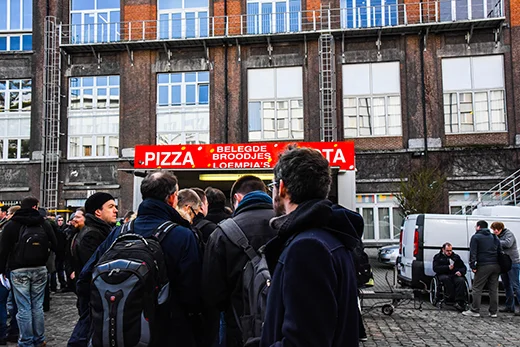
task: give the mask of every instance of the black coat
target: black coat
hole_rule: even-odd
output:
[[[352,252],[359,237],[340,206],[334,207],[329,200],[311,200],[298,205],[295,211],[274,220],[270,223],[278,230],[278,236],[266,245],[265,253],[272,276],[267,302],[267,306],[261,341],[261,347],[303,346],[354,347],[359,346],[358,335],[359,314],[358,310],[356,273]]]
[[[477,266],[486,265],[498,264],[498,251],[502,251],[502,248],[498,239],[495,235],[491,233],[489,229],[484,228],[479,230],[471,237],[470,246],[470,253],[469,264],[472,269],[477,269]]]
[[[205,218],[203,214],[199,213],[194,219],[192,225],[192,229],[199,233],[201,238],[204,243],[207,243],[208,239],[211,234],[215,229],[217,225],[213,222]]]
[[[453,252],[450,257],[444,254],[442,250],[434,256],[433,263],[433,271],[438,275],[455,275],[456,272],[460,272],[463,276],[467,273],[467,268],[462,260],[459,255]],[[450,262],[450,258],[454,263],[454,267],[451,271],[449,268]]]
[[[234,245],[223,233],[218,227],[210,236],[205,250],[203,265],[202,287],[203,297],[209,306],[215,307],[220,311],[225,311],[225,316],[227,327],[227,347],[241,345],[241,335],[238,329],[232,307],[236,309],[238,316],[242,315],[243,309],[242,296],[238,285],[241,278],[243,267],[249,259],[242,249]],[[270,226],[269,222],[274,216],[273,206],[270,198],[266,193],[252,192],[247,194],[237,208],[233,218],[247,237],[251,246],[257,250],[277,234]]]
[[[37,210],[30,208],[23,209],[19,209],[13,216],[8,223],[6,223],[3,229],[0,244],[0,273],[5,274],[7,270],[11,271],[23,267],[15,261],[15,254],[14,250],[18,241],[21,228],[25,225],[42,225],[46,233],[50,243],[50,247],[52,251],[56,250],[57,243],[55,235],[51,225],[41,216]],[[42,264],[35,264],[35,267],[40,266],[46,266],[45,262]]]
[[[223,220],[231,217],[230,213],[226,212],[225,205],[221,205],[217,204],[218,205],[211,206],[208,208],[208,212],[205,218],[210,221],[211,221],[216,224],[220,223]]]

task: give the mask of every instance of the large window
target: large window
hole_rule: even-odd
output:
[[[490,192],[478,191],[449,192],[449,202],[450,214],[457,214],[470,215],[479,205],[481,206],[514,205],[513,196],[507,189],[502,192],[498,191],[491,193]]]
[[[506,131],[506,120],[504,74],[503,55],[490,56],[442,59],[443,90],[445,125],[445,132],[449,134],[485,131]]]
[[[440,13],[440,21],[455,21],[473,19],[495,18],[503,16],[502,11],[504,0],[452,0],[448,1],[439,1]]]
[[[120,0],[71,0],[71,35],[73,43],[86,43],[111,42],[120,40]]]
[[[349,138],[372,136],[396,136],[401,135],[401,107],[399,62],[392,62],[388,63],[358,64],[343,65],[343,83],[344,103],[343,107],[344,125],[344,137]]]
[[[208,0],[158,0],[159,34],[159,39],[168,39],[172,38],[176,39],[202,37],[207,37],[209,28],[208,7]]]
[[[29,151],[30,125],[31,107],[32,98],[31,91],[31,80],[0,80],[0,160],[5,160],[28,159],[30,154]]]
[[[400,24],[398,14],[399,9],[397,0],[341,0],[341,20],[342,28],[358,28],[371,27],[392,26]]]
[[[78,77],[70,78],[70,86],[68,120],[68,158],[118,157],[119,151],[119,110],[120,100],[119,96],[120,80],[119,76],[101,76],[99,77]]]
[[[361,194],[356,196],[356,210],[363,216],[365,225],[363,239],[368,240],[378,241],[385,240],[398,240],[400,235],[401,228],[403,221],[403,217],[396,199],[393,194]]]
[[[268,0],[247,0],[247,34],[263,34],[285,32],[296,32],[300,30],[301,16],[301,5],[300,0],[282,0],[278,1]]]
[[[23,51],[32,50],[32,0],[0,0],[0,51]]]
[[[205,144],[209,143],[209,72],[205,71],[199,72],[190,72],[180,73],[158,74],[158,82],[157,123],[157,144]]]
[[[248,70],[248,99],[249,141],[272,140],[284,140],[303,139],[303,104],[302,67],[291,67],[289,68],[261,69],[252,69]]]

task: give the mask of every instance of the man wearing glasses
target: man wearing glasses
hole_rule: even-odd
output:
[[[444,285],[446,295],[449,302],[455,302],[454,307],[461,312],[465,310],[467,305],[466,300],[466,294],[465,277],[467,270],[466,266],[460,257],[460,256],[453,252],[452,245],[447,241],[442,247],[440,252],[434,256],[433,263],[433,270],[437,275],[439,279]]]

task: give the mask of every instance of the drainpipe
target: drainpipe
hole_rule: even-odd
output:
[[[428,140],[427,125],[426,99],[425,73],[424,62],[424,53],[426,49],[425,44],[425,33],[424,33],[420,40],[420,47],[421,53],[420,57],[421,69],[421,82],[422,92],[421,96],[422,100],[423,125],[424,131],[423,135],[424,137],[424,165],[426,166],[428,159],[428,145],[427,138]]]
[[[225,131],[224,136],[224,143],[228,143],[228,135],[229,111],[229,107],[228,102],[229,102],[228,79],[228,47],[227,40],[225,40],[224,59],[224,74],[225,82],[224,80],[225,102],[225,106],[224,127]],[[226,28],[228,28],[228,21],[227,0],[224,0],[224,11]]]

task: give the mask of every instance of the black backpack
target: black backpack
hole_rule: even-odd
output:
[[[242,334],[244,346],[257,346],[259,345],[266,308],[268,290],[270,286],[271,277],[263,251],[262,246],[257,253],[251,245],[241,229],[233,219],[229,218],[221,222],[218,226],[231,242],[242,249],[249,259],[245,265],[242,271],[241,283],[238,284],[243,301],[243,314],[239,317],[235,307],[233,310],[237,324]]]
[[[169,231],[178,225],[172,222],[164,222],[154,232],[152,237],[146,238],[133,232],[133,220],[123,226],[120,235],[103,255],[93,269],[90,300],[92,324],[92,346],[96,347],[155,346],[158,342],[159,328],[158,307],[166,302],[169,294],[169,288],[165,261],[164,256],[160,243]]]
[[[48,235],[42,225],[23,225],[20,230],[19,236],[19,240],[15,248],[15,261],[22,266],[42,266],[46,264],[50,254],[50,244]]]

